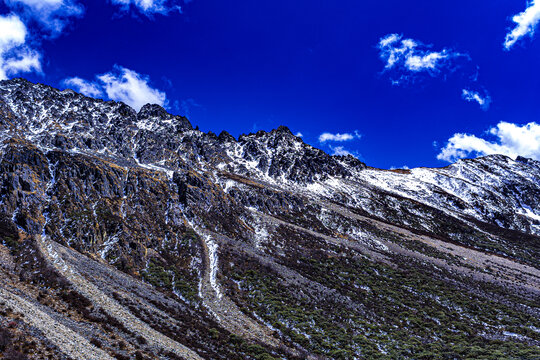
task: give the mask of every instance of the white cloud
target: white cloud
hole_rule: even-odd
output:
[[[329,141],[339,142],[350,141],[355,139],[359,139],[361,138],[361,134],[359,134],[357,130],[353,133],[339,133],[333,134],[328,132],[322,133],[319,137],[319,142],[323,143]]]
[[[525,11],[512,17],[512,21],[516,24],[515,28],[510,31],[506,36],[504,44],[505,49],[508,50],[519,40],[523,37],[527,35],[533,36],[536,27],[540,21],[540,1],[533,0],[529,4]]]
[[[157,14],[161,14],[165,15],[171,12],[175,11],[182,12],[180,2],[179,0],[110,0],[114,4],[120,5],[124,11],[128,11],[131,6],[138,8],[138,10],[147,15]],[[191,2],[183,0],[184,3]]]
[[[300,132],[298,132],[294,135],[297,137],[302,138],[304,135]]]
[[[444,49],[440,51],[433,51],[427,46],[420,42],[412,39],[403,39],[403,35],[394,34],[390,34],[380,39],[378,46],[380,59],[385,63],[385,71],[393,70],[397,72],[396,76],[393,76],[392,83],[399,84],[404,81],[410,80],[422,73],[432,76],[436,76],[441,73],[444,69],[451,71],[458,65],[452,62],[460,57],[469,60],[468,55],[462,54],[449,49]]]
[[[72,77],[74,78],[69,78],[63,81],[63,84],[89,97],[99,97],[103,95],[102,91],[99,85],[85,80],[78,77]]]
[[[470,102],[477,102],[484,111],[488,110],[492,101],[491,97],[486,93],[485,95],[481,95],[478,91],[469,90],[467,89],[463,89],[462,92],[462,98],[467,101]]]
[[[60,35],[67,24],[69,24],[70,18],[81,16],[84,12],[84,8],[75,0],[4,0],[7,6],[13,11],[20,15],[26,22],[35,21],[39,24],[42,29],[52,37]]]
[[[25,25],[18,16],[12,14],[7,16],[0,16],[0,80],[4,80],[11,76],[22,72],[41,71],[40,54],[31,49],[27,45],[27,29]]]
[[[150,79],[146,76],[143,76],[131,70],[121,67],[115,67],[115,71],[98,76],[99,81],[103,82],[103,87],[107,95],[110,99],[123,102],[131,106],[138,111],[143,106],[148,103],[156,104],[164,106],[166,102],[166,94],[156,89],[152,88],[148,85]]]
[[[445,52],[431,52],[433,53],[428,53],[424,55],[411,55],[407,57],[405,63],[408,69],[415,72],[429,70],[434,70],[442,60],[448,58],[448,56]]]
[[[5,5],[13,12],[8,15],[0,16],[0,79],[5,79],[24,72],[41,72],[41,54],[31,47],[39,46],[43,38],[52,38],[58,36],[69,22],[70,17],[83,15],[83,7],[77,3],[77,0],[4,0]]]
[[[336,147],[331,147],[332,151],[333,151],[332,155],[339,156],[344,156],[351,155],[355,156],[352,153],[345,149],[344,148],[343,146],[338,146]]]
[[[156,104],[163,106],[167,104],[166,94],[149,86],[150,78],[140,74],[132,70],[119,66],[115,66],[111,72],[97,76],[95,81],[88,81],[77,77],[69,78],[63,81],[65,85],[76,87],[78,91],[88,96],[100,96],[105,93],[108,99],[124,102],[138,111],[147,103]]]
[[[318,139],[321,144],[327,144],[330,151],[331,155],[340,156],[345,156],[350,155],[358,158],[357,152],[352,152],[344,148],[344,146],[334,146],[327,143],[336,142],[347,142],[362,138],[362,135],[356,130],[352,133],[335,133],[325,132],[319,135]]]
[[[452,162],[458,159],[472,156],[498,154],[506,155],[512,157],[521,156],[530,158],[540,160],[540,125],[534,122],[522,126],[512,123],[504,122],[500,122],[497,126],[490,129],[486,135],[492,138],[491,141],[474,135],[459,133],[454,135],[449,139],[447,144],[437,156],[437,159]]]

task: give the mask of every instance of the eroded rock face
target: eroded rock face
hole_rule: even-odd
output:
[[[158,105],[145,105],[138,113],[125,104],[92,99],[68,90],[62,91],[18,79],[0,82],[0,234],[3,253],[11,252],[10,264],[0,271],[1,281],[33,295],[23,300],[14,292],[0,293],[0,299],[27,309],[39,300],[54,314],[69,312],[87,331],[66,320],[73,342],[69,347],[50,350],[60,359],[71,353],[79,334],[89,341],[98,336],[102,349],[116,357],[161,358],[253,359],[286,358],[416,358],[429,351],[433,357],[465,358],[494,353],[511,358],[528,358],[538,355],[539,331],[540,176],[540,163],[530,159],[493,156],[460,161],[445,168],[389,171],[370,168],[352,156],[332,156],[303,142],[285,127],[234,137],[223,131],[219,136],[194,129],[185,117],[172,115]],[[33,321],[16,320],[32,335],[37,319],[46,318],[36,306]],[[48,341],[39,341],[42,357]],[[125,344],[120,345],[111,335],[119,336]],[[0,311],[0,322],[10,318]]]

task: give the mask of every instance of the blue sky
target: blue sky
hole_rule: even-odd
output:
[[[186,115],[204,131],[228,131],[234,135],[286,125],[310,144],[336,154],[351,153],[372,166],[384,168],[409,166],[444,166],[457,158],[496,153],[540,159],[540,39],[535,39],[534,31],[540,19],[540,1],[458,0],[447,2],[421,0],[413,1],[311,1],[123,0],[0,0],[0,78],[22,77],[61,88],[70,88],[97,97],[124,101],[136,108],[147,102],[161,103],[172,113]]]

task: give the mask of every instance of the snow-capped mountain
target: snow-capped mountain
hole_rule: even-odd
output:
[[[138,113],[123,103],[98,100],[19,79],[0,82],[0,221],[2,280],[11,290],[0,290],[0,300],[32,315],[19,320],[22,336],[38,343],[36,354],[54,353],[57,358],[76,358],[84,350],[84,358],[263,358],[420,358],[422,351],[431,353],[430,358],[473,356],[469,350],[461,353],[457,346],[477,346],[483,352],[499,351],[504,356],[537,356],[540,342],[538,308],[540,289],[540,161],[496,155],[459,161],[442,169],[381,170],[369,167],[352,156],[332,156],[303,142],[285,127],[234,137],[223,131],[220,135],[198,131],[185,117],[172,115],[158,105],[145,105]],[[43,327],[64,327],[66,341],[59,341]],[[27,294],[42,294],[46,288],[50,305]],[[406,340],[399,329],[406,329],[414,340]],[[117,333],[123,341],[122,347],[110,335]],[[490,309],[484,314],[476,310],[484,306]],[[0,312],[0,321],[12,319]],[[73,321],[60,313],[68,310]],[[451,296],[456,289],[465,294]]]

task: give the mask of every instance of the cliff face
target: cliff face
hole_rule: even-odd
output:
[[[101,101],[17,79],[0,82],[0,239],[0,322],[11,326],[0,334],[0,353],[25,353],[34,358],[77,359],[174,358],[235,359],[308,358],[352,359],[357,358],[510,358],[531,359],[540,356],[540,268],[540,163],[529,159],[492,156],[458,162],[445,168],[388,171],[371,168],[352,157],[331,156],[304,143],[285,127],[235,138],[225,132],[218,135],[196,131],[185,117],[171,115],[157,105],[145,105],[139,113],[121,103]]]

